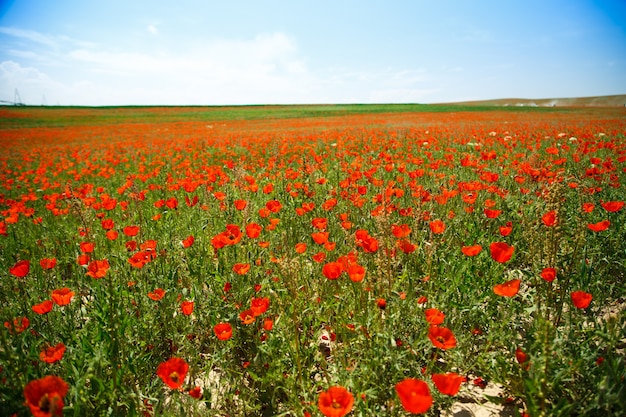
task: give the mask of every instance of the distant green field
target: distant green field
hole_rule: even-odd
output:
[[[29,107],[8,107],[0,108],[0,129],[46,126],[51,127],[82,125],[98,125],[116,123],[146,123],[161,122],[245,120],[332,117],[362,114],[418,112],[472,112],[496,111],[519,112],[539,112],[568,111],[563,108],[527,107],[505,107],[492,105],[418,104],[347,104],[343,105],[257,105],[235,106],[185,106],[181,107],[171,106],[164,107],[136,106],[106,107]]]

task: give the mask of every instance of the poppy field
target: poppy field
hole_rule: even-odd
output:
[[[376,106],[259,106],[224,108],[0,108],[0,324],[0,416],[372,416],[443,415],[477,391],[481,401],[506,405],[519,416],[626,415],[626,187],[626,110],[622,108],[490,108],[384,105]],[[486,384],[498,384],[501,396],[480,395]]]

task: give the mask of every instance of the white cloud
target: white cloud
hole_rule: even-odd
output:
[[[45,34],[35,31],[11,27],[0,26],[0,34],[4,34],[22,41],[29,41],[41,46],[46,46],[52,48],[56,48],[61,47],[65,44],[71,44],[83,47],[95,47],[96,44],[64,35],[53,35]]]
[[[17,28],[7,27],[0,27],[0,33],[23,39],[51,47],[55,47],[57,44],[53,38],[35,31],[25,30]]]
[[[8,101],[12,101],[14,97],[16,88],[20,94],[22,101],[27,104],[40,104],[39,101],[47,88],[56,84],[48,75],[32,67],[24,67],[13,61],[5,61],[0,64],[0,100]]]
[[[103,91],[105,101],[116,100],[132,91],[138,95],[126,102],[135,103],[162,104],[174,101],[178,104],[219,104],[276,102],[293,100],[293,92],[304,90],[300,86],[310,81],[306,65],[300,56],[295,42],[283,33],[260,34],[253,39],[219,39],[189,47],[184,51],[168,51],[153,53],[98,50],[94,48],[74,49],[66,56],[83,70],[81,74],[84,79],[93,80],[103,77],[113,84],[112,90],[120,90],[113,99],[114,91]]]
[[[188,46],[186,50],[134,51],[109,49],[83,42],[48,43],[49,49],[39,53],[28,50],[5,50],[3,55],[15,58],[3,62],[0,67],[1,87],[2,98],[12,97],[14,89],[18,88],[26,104],[36,104],[42,94],[46,94],[50,103],[98,105],[115,104],[235,104],[294,101],[294,94],[306,92],[308,75],[306,66],[299,54],[295,41],[282,33],[261,34],[251,39],[216,39],[209,42]],[[39,43],[46,38],[33,32],[10,31],[12,36],[18,35]],[[44,67],[54,69],[51,77],[39,69]],[[27,66],[21,62],[31,62]],[[82,47],[74,48],[78,44]]]
[[[290,72],[302,72],[304,67],[302,61],[297,58],[297,49],[292,41],[283,34],[278,33],[267,35],[260,35],[251,40],[216,40],[193,48],[184,52],[162,52],[158,53],[132,52],[118,52],[88,48],[76,49],[69,52],[67,57],[79,63],[98,64],[94,69],[138,73],[147,71],[151,73],[170,73],[174,71],[190,74],[209,71],[209,75],[231,76],[247,72],[251,69],[269,72],[280,69]]]
[[[7,55],[18,58],[22,58],[24,59],[38,61],[42,60],[42,57],[40,55],[33,51],[27,50],[10,49],[8,50],[7,51]]]
[[[50,80],[48,76],[35,68],[29,67],[23,67],[18,63],[11,61],[5,61],[0,64],[0,79],[2,79],[4,83],[43,83]]]
[[[424,69],[398,71],[391,69],[375,71],[327,70],[325,74],[313,74],[295,39],[282,32],[260,34],[248,39],[213,39],[180,45],[175,49],[166,49],[166,43],[138,45],[133,50],[109,47],[58,36],[48,43],[48,50],[35,49],[33,53],[28,48],[3,52],[15,59],[2,63],[3,96],[18,88],[26,104],[36,104],[44,93],[50,104],[114,105],[118,104],[175,105],[198,104],[269,104],[293,103],[421,101],[432,90],[424,90],[424,84],[429,80]],[[32,32],[16,30],[10,34],[42,44],[51,38]],[[158,29],[154,23],[146,28],[155,34]]]
[[[68,53],[67,57],[80,64],[87,64],[91,65],[95,64],[98,66],[92,66],[86,67],[90,70],[101,72],[129,72],[136,73],[156,68],[163,68],[163,61],[146,54],[132,53],[123,52],[119,53],[82,49],[77,49]]]

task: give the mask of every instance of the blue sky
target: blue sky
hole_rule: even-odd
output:
[[[16,88],[26,105],[192,105],[336,103],[429,103],[510,97],[537,98],[626,94],[626,0],[527,0],[357,1],[237,0],[229,1],[59,0],[0,0],[0,100],[13,101]]]

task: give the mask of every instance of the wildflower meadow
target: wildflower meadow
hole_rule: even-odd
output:
[[[350,105],[336,106],[151,107],[88,108],[0,107],[0,324],[0,416],[370,416],[447,415],[457,402],[477,401],[503,405],[519,416],[626,415],[626,108],[514,108],[408,105]],[[501,387],[497,396],[480,393],[488,383]]]

